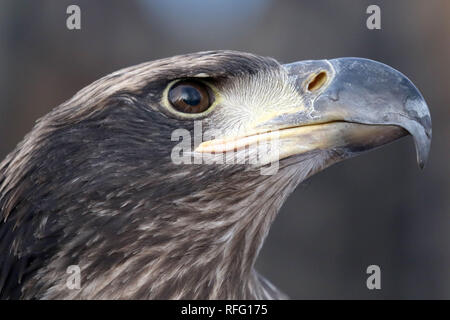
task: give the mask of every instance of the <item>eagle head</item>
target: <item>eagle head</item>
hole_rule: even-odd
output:
[[[330,165],[410,134],[414,137],[419,165],[424,166],[429,151],[431,136],[431,119],[426,103],[411,81],[394,69],[375,61],[353,58],[297,62],[283,65],[271,58],[233,51],[211,51],[184,55],[145,63],[112,73],[86,87],[38,121],[34,128],[0,165],[0,294],[1,298],[186,299],[230,299],[281,298],[286,297],[253,269],[256,258],[273,220],[286,198],[300,182]],[[74,290],[67,287],[68,267],[73,265],[80,267],[81,287]]]

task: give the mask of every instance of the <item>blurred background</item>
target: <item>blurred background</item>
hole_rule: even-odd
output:
[[[297,189],[284,205],[269,234],[257,263],[257,269],[293,299],[391,299],[450,298],[450,92],[449,88],[450,62],[450,0],[353,1],[316,0],[312,1],[236,0],[72,1],[34,1],[0,0],[0,159],[4,158],[33,126],[34,121],[93,81],[115,70],[142,62],[188,52],[217,49],[234,49],[273,57],[283,63],[301,60],[356,56],[378,60],[400,70],[410,78],[422,92],[430,108],[433,122],[433,141],[428,165],[422,172],[417,167],[412,139],[408,137],[380,149],[336,165],[318,174]],[[381,30],[367,30],[366,25],[366,7],[376,3],[381,9]],[[366,267],[373,264],[381,266],[381,290],[368,290],[366,286]],[[81,30],[66,29],[66,9],[71,3],[81,7]]]

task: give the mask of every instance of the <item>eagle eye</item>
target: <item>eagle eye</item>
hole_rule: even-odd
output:
[[[201,82],[192,80],[183,80],[175,83],[169,90],[168,95],[168,99],[173,108],[180,112],[192,114],[201,113],[207,110],[211,106],[213,101],[211,91],[209,87],[205,84]]]

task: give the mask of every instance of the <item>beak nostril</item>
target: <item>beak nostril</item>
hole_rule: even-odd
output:
[[[313,92],[318,90],[326,83],[327,79],[327,73],[324,71],[322,71],[315,75],[309,83],[307,87],[308,91],[309,91]]]

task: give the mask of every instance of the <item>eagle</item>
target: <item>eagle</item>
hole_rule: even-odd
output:
[[[90,84],[37,121],[33,129],[0,164],[0,299],[286,299],[286,295],[253,269],[255,262],[273,221],[285,200],[302,181],[331,165],[398,139],[409,134],[414,138],[419,167],[425,166],[431,143],[431,118],[426,102],[414,84],[400,72],[382,63],[362,58],[340,58],[325,60],[311,60],[282,64],[272,58],[236,51],[220,50],[187,54],[144,63],[117,71]],[[71,265],[79,268],[80,286],[75,288],[68,285]]]

